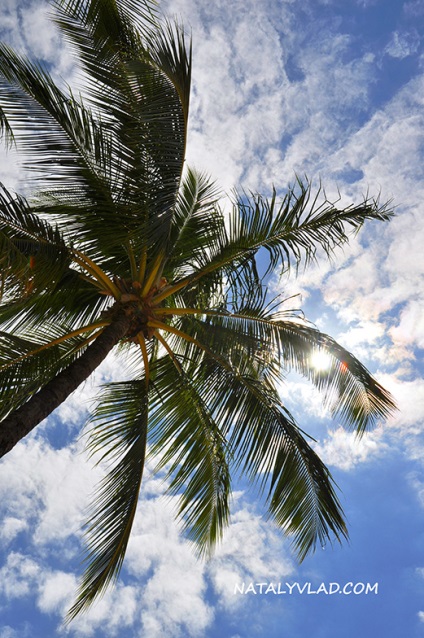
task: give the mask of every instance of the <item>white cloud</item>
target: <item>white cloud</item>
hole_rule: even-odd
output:
[[[27,46],[33,55],[44,60],[57,58],[57,52],[60,51],[60,41],[58,33],[55,26],[48,17],[51,12],[51,4],[46,2],[40,2],[36,0],[20,11],[21,26]]]
[[[230,528],[226,532],[224,540],[217,550],[216,556],[209,566],[209,572],[215,591],[220,595],[220,604],[225,608],[230,609],[240,604],[240,599],[234,595],[234,586],[240,582],[261,579],[269,581],[285,578],[294,573],[294,565],[282,549],[282,533],[277,531],[271,524],[264,521],[245,503],[233,516]]]
[[[3,519],[3,524],[0,530],[0,537],[5,544],[9,542],[16,537],[19,533],[27,528],[27,522],[12,516],[8,516]]]
[[[358,353],[358,344],[375,344],[385,333],[384,326],[380,323],[368,321],[360,321],[353,327],[349,328],[349,330],[341,335],[339,339],[347,349],[351,350],[354,349]]]
[[[8,600],[27,596],[34,591],[39,581],[41,573],[40,565],[36,561],[29,557],[17,552],[11,552],[7,558],[6,563],[0,568],[0,591]]]
[[[320,284],[326,302],[332,307],[337,309],[340,317],[348,323],[353,320],[370,320],[377,319],[381,313],[387,310],[388,306],[383,299],[375,299],[379,281],[378,270],[383,257],[378,253],[378,248],[363,251],[358,241],[350,253],[351,257],[348,262],[330,273],[328,278]]]
[[[389,449],[389,445],[383,440],[384,429],[380,428],[369,434],[364,434],[362,438],[358,439],[356,435],[338,427],[336,430],[329,431],[327,438],[313,447],[323,461],[330,466],[339,468],[346,471],[352,470],[357,465],[378,457],[384,454]]]
[[[39,609],[43,612],[51,614],[57,614],[64,615],[72,602],[76,590],[77,580],[74,575],[59,571],[52,572],[48,571],[43,573],[43,580],[39,587],[39,592],[37,602]]]
[[[402,449],[408,458],[413,462],[423,463],[424,453],[423,427],[424,423],[424,380],[420,377],[415,378],[410,373],[409,378],[397,378],[393,375],[381,375],[380,379],[384,386],[393,394],[399,409],[385,425],[384,429],[388,434],[392,445]]]
[[[138,635],[139,624],[138,620],[138,611],[140,604],[140,586],[124,586],[121,581],[114,589],[109,589],[106,594],[93,605],[87,613],[79,616],[69,625],[68,630],[71,635],[82,636],[92,636],[100,629],[106,637],[111,638],[117,636],[122,636],[122,632],[132,627],[136,633],[133,635]]]
[[[412,344],[424,350],[424,327],[422,311],[422,300],[415,299],[411,299],[401,311],[399,323],[389,331],[391,337],[395,345],[402,346]]]
[[[2,40],[7,40],[13,47],[20,48],[22,45],[22,36],[21,31],[19,28],[19,16],[17,3],[13,0],[3,0],[0,9],[0,32]]]
[[[141,627],[149,638],[165,635],[173,638],[202,636],[214,620],[215,612],[207,601],[207,591],[212,588],[220,607],[230,610],[244,603],[233,595],[234,583],[246,578],[281,577],[292,573],[293,565],[287,556],[282,536],[272,525],[264,522],[244,501],[241,494],[235,494],[232,520],[223,542],[210,562],[197,561],[192,546],[182,538],[179,525],[174,521],[175,500],[161,496],[166,486],[161,477],[152,477],[148,469],[121,578],[116,588],[109,591],[84,615],[75,620],[68,630],[78,636],[93,636],[101,627],[107,636],[117,636],[125,628]],[[54,451],[46,442],[34,439],[19,443],[0,465],[1,510],[13,512],[13,519],[3,528],[6,536],[20,530],[28,533],[25,552],[11,552],[0,572],[0,592],[5,599],[33,598],[41,612],[55,616],[60,620],[75,597],[77,578],[74,573],[60,569],[53,570],[49,565],[53,555],[66,568],[76,552],[80,525],[84,521],[89,495],[98,476],[81,452],[81,445]]]
[[[140,503],[127,552],[126,570],[133,576],[145,578],[148,573],[152,574],[144,586],[140,606],[141,621],[145,633],[153,638],[160,635],[184,636],[199,636],[212,621],[213,615],[211,608],[205,601],[206,582],[203,563],[197,560],[190,545],[181,538],[179,528],[173,519],[172,501],[160,496],[156,498],[142,499]],[[150,481],[161,483],[160,479],[150,479]]]
[[[296,410],[300,409],[304,415],[308,415],[321,420],[329,417],[329,412],[323,405],[324,395],[309,381],[300,377],[295,373],[290,373],[285,380],[279,387],[279,393],[285,405],[296,414]]]
[[[94,480],[99,476],[85,460],[80,447],[73,446],[59,450],[54,450],[44,442],[30,438],[15,447],[8,455],[0,466],[0,493],[3,507],[15,521],[15,528],[31,530],[32,542],[36,545],[43,545],[47,543],[58,543],[72,535],[79,533],[86,501],[82,496],[94,488]]]
[[[74,599],[77,585],[76,575],[58,570],[51,570],[47,565],[46,558],[40,557],[36,560],[17,552],[12,552],[7,559],[6,563],[0,570],[0,591],[9,601],[25,597],[33,599],[41,612],[57,616],[60,623]],[[111,589],[96,605],[91,608],[89,613],[81,616],[70,625],[69,631],[79,636],[91,636],[97,628],[103,627],[106,635],[112,637],[120,634],[123,628],[133,625],[139,603],[138,599],[140,594],[139,588],[132,586],[125,586],[120,583],[115,589]],[[16,634],[22,636],[21,632]]]
[[[403,59],[417,52],[420,44],[420,38],[416,30],[408,32],[403,32],[395,31],[392,36],[392,38],[385,50],[389,56],[399,59]]]
[[[381,375],[381,381],[393,395],[397,402],[399,410],[390,421],[391,427],[398,428],[399,431],[409,435],[414,434],[419,435],[422,431],[422,425],[424,422],[424,380],[421,378],[413,378],[408,380],[387,375]]]

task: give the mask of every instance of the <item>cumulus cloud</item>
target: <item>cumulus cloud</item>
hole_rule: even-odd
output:
[[[294,564],[282,550],[282,536],[269,523],[265,523],[249,504],[243,502],[243,496],[241,493],[235,496],[240,499],[240,507],[233,515],[231,525],[226,533],[224,541],[218,548],[216,555],[209,568],[209,574],[214,586],[215,591],[221,596],[221,604],[228,609],[238,605],[240,601],[234,595],[234,585],[241,582],[259,579],[278,580],[289,576],[294,570]]]
[[[393,375],[381,375],[381,381],[392,393],[397,399],[399,411],[389,423],[392,427],[409,434],[413,433],[419,435],[422,431],[422,426],[424,422],[424,381],[422,378],[413,376],[408,379],[401,378],[397,378]]]
[[[288,3],[281,4],[248,2],[203,6],[188,0],[173,0],[165,8],[188,19],[194,29],[194,56],[192,120],[196,135],[190,139],[189,152],[226,187],[241,183],[249,188],[269,188],[273,182],[281,189],[292,180],[295,170],[317,176],[325,166],[324,160],[337,150],[347,138],[346,110],[367,111],[369,103],[368,92],[370,81],[374,74],[374,59],[367,53],[349,60],[347,54],[352,44],[348,36],[336,33],[326,24],[325,31],[312,29],[305,34],[304,25],[298,30],[296,10]]]
[[[85,460],[81,446],[72,446],[56,451],[43,441],[31,438],[19,444],[9,453],[0,466],[0,492],[3,512],[7,512],[10,521],[3,534],[10,537],[12,531],[16,532],[26,530],[28,545],[42,546],[48,543],[60,544],[66,539],[78,534],[83,520],[87,492],[92,491],[98,475]]]
[[[69,607],[76,588],[76,579],[74,575],[59,571],[48,571],[43,573],[42,583],[39,584],[39,588],[38,605],[41,611],[51,614],[52,613],[63,615]]]
[[[302,378],[298,375],[294,373],[290,373],[285,380],[279,387],[279,392],[282,399],[287,408],[296,414],[296,409],[300,408],[303,415],[312,416],[316,419],[323,420],[329,417],[329,413],[323,403],[323,394],[319,392],[317,388],[308,381]]]
[[[242,599],[233,597],[234,584],[246,578],[283,577],[292,572],[293,566],[284,548],[281,534],[269,524],[265,523],[244,498],[242,493],[236,493],[232,520],[223,543],[209,562],[200,561],[196,558],[193,547],[182,537],[180,527],[174,520],[175,500],[162,496],[166,485],[160,476],[154,477],[148,468],[120,582],[101,599],[89,611],[71,624],[69,631],[78,636],[91,636],[101,628],[105,636],[117,636],[125,627],[134,632],[141,626],[149,638],[166,635],[174,638],[202,636],[214,621],[215,613],[208,600],[208,592],[213,591],[221,608],[231,611],[243,604]],[[11,543],[18,533],[26,534],[18,550],[11,550],[0,570],[0,597],[9,602],[17,599],[32,598],[41,612],[56,617],[59,623],[75,596],[78,577],[69,567],[79,550],[81,525],[87,514],[87,505],[99,474],[87,462],[79,443],[56,451],[43,440],[35,439],[18,444],[0,466],[0,511],[12,513],[3,528],[3,537]],[[51,569],[52,557],[59,562],[60,568]]]
[[[123,631],[130,632],[130,635],[135,637],[139,635],[139,628],[138,615],[137,611],[139,607],[141,590],[139,585],[125,585],[120,582],[114,589],[110,589],[94,606],[90,608],[89,612],[76,618],[69,626],[68,630],[71,636],[93,636],[99,629],[106,638],[113,638],[116,636],[121,636]],[[65,612],[69,605],[66,605],[63,610]]]
[[[41,570],[40,566],[36,561],[29,557],[17,552],[11,552],[7,558],[6,564],[1,567],[0,572],[0,592],[8,599],[19,598],[27,596],[32,592],[35,584],[39,581]]]
[[[46,2],[41,3],[36,0],[19,12],[22,28],[22,32],[28,49],[38,58],[48,60],[56,58],[58,49],[60,49],[60,42],[58,33],[55,27],[49,18],[51,11],[51,4]]]
[[[383,441],[383,429],[379,429],[370,434],[366,434],[360,439],[353,434],[341,428],[334,430],[330,430],[327,437],[321,442],[315,445],[315,450],[323,461],[331,467],[335,467],[347,471],[351,470],[357,465],[376,458],[384,454],[389,448],[388,443]]]
[[[402,310],[400,314],[399,323],[390,330],[390,335],[395,345],[404,346],[412,343],[419,348],[424,349],[424,329],[422,317],[422,304],[421,300],[415,299],[411,299]]]
[[[234,495],[235,500],[231,522],[213,558],[207,562],[197,560],[193,548],[181,536],[178,524],[173,519],[174,509],[172,500],[165,500],[161,497],[141,501],[128,551],[126,569],[133,576],[141,576],[153,573],[146,584],[140,602],[141,619],[146,633],[150,636],[170,635],[175,636],[200,636],[213,621],[215,612],[206,601],[206,594],[208,589],[213,591],[220,607],[230,609],[241,602],[233,596],[235,583],[247,578],[287,576],[294,568],[282,549],[282,537],[278,531],[264,522],[239,493]]]
[[[192,26],[194,51],[193,90],[191,105],[191,127],[189,131],[188,160],[216,177],[224,190],[229,190],[243,181],[243,175],[246,170],[253,171],[263,160],[263,154],[270,146],[279,144],[282,124],[281,87],[285,82],[283,63],[284,53],[275,24],[280,24],[286,12],[283,4],[280,10],[282,15],[276,15],[272,3],[237,2],[226,5],[209,4],[199,5],[193,1],[171,2],[163,7],[168,13],[182,15],[183,21]],[[250,187],[255,188],[257,184],[250,179]]]
[[[134,525],[132,536],[128,547],[126,569],[131,576],[143,579],[150,573],[150,577],[143,588],[139,611],[143,628],[147,635],[154,637],[170,633],[175,636],[186,635],[195,636],[200,635],[211,622],[213,617],[212,609],[205,601],[206,582],[203,563],[197,561],[191,546],[182,539],[179,528],[173,519],[174,511],[170,501],[159,495],[158,497],[141,500]],[[149,482],[160,481],[152,478]]]
[[[12,516],[8,516],[3,519],[3,524],[0,530],[0,537],[5,544],[7,544],[19,534],[19,533],[27,528],[27,522]]]

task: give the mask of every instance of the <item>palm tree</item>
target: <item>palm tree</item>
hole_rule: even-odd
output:
[[[69,87],[58,88],[46,68],[0,44],[0,125],[6,143],[18,142],[25,153],[26,168],[33,171],[37,189],[29,200],[0,188],[0,261],[1,267],[0,348],[0,448],[3,455],[66,399],[99,365],[112,349],[132,363],[134,378],[105,385],[91,419],[90,450],[110,463],[88,526],[87,568],[70,619],[83,610],[116,578],[122,564],[138,500],[147,448],[158,469],[166,467],[171,493],[179,496],[179,512],[188,538],[196,543],[201,555],[209,552],[229,521],[230,472],[246,476],[264,493],[273,521],[291,537],[300,560],[319,543],[348,536],[331,476],[278,396],[277,387],[288,367],[301,372],[323,392],[327,404],[344,424],[360,433],[393,410],[393,399],[356,358],[277,299],[269,303],[266,286],[271,274],[313,261],[318,247],[329,255],[367,220],[388,220],[392,213],[372,200],[340,210],[300,179],[279,200],[275,191],[270,198],[244,192],[233,197],[231,213],[225,214],[219,207],[220,194],[207,176],[185,166],[191,63],[191,54],[182,27],[159,19],[151,0],[56,0],[54,21],[75,52],[85,79],[86,96],[74,95]],[[332,365],[320,372],[310,362],[315,351],[327,353]]]

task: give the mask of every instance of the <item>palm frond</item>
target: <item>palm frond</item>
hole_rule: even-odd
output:
[[[147,247],[162,246],[168,236],[173,207],[181,178],[184,160],[190,79],[190,54],[186,48],[183,31],[178,27],[159,27],[150,16],[151,6],[148,2],[141,10],[142,26],[135,27],[128,17],[125,6],[111,1],[89,5],[84,3],[66,2],[58,4],[58,25],[78,49],[80,58],[88,73],[91,98],[114,136],[114,156],[120,162],[123,179],[117,197],[130,239],[141,255],[140,235]]]
[[[116,579],[121,568],[135,515],[144,467],[148,418],[148,402],[146,385],[142,379],[136,381],[108,384],[104,389],[92,418],[93,426],[90,434],[89,449],[94,454],[101,453],[101,460],[113,464],[100,485],[99,493],[95,501],[95,510],[87,525],[87,549],[85,557],[86,570],[82,579],[77,600],[68,612],[68,622],[85,609],[99,596],[103,593],[110,582]]]
[[[0,266],[6,278],[13,278],[12,287],[17,286],[22,295],[36,294],[44,291],[56,283],[70,263],[69,252],[63,237],[58,228],[51,225],[45,220],[33,214],[25,199],[8,191],[4,186],[0,184]]]
[[[184,345],[185,356],[189,356],[193,340],[201,344],[208,353],[212,352],[218,357],[231,357],[248,360],[259,376],[266,369],[268,378],[274,382],[281,379],[281,374],[292,368],[310,380],[323,394],[324,401],[334,416],[340,418],[343,424],[361,434],[368,428],[392,414],[396,408],[394,398],[374,378],[362,363],[332,338],[313,327],[293,318],[283,319],[280,313],[269,313],[263,305],[262,296],[258,296],[256,306],[250,299],[250,305],[240,308],[238,313],[198,308],[192,312],[175,311],[173,326],[190,337],[191,342]],[[313,365],[313,358],[319,351],[328,357],[329,364],[326,369],[320,370]]]
[[[279,400],[275,388],[259,377],[247,356],[234,361],[228,356],[205,352],[201,360],[180,355],[178,359],[191,381],[190,396],[196,396],[196,402],[207,407],[207,415],[216,423],[225,454],[231,461],[232,465],[248,477],[253,484],[257,484],[261,492],[266,492],[271,514],[279,526],[291,537],[301,560],[318,545],[347,535],[342,510],[333,488],[331,475],[304,439],[292,416]],[[158,431],[153,447],[166,448],[164,463],[174,461],[173,470],[181,466],[181,477],[186,477],[185,462],[191,465],[198,452],[192,449],[189,455],[174,446],[176,438],[179,445],[192,440],[193,431],[182,426],[189,418],[190,401],[179,386],[177,394],[173,392],[174,386],[167,383],[160,383],[160,401],[153,420]],[[202,506],[195,500],[193,507],[195,513]],[[190,484],[186,484],[184,499],[190,492]],[[182,478],[177,483],[178,488],[184,487]],[[185,400],[182,409],[181,395]]]
[[[157,386],[161,390],[152,396],[151,440],[151,455],[159,454],[160,460],[156,469],[169,465],[168,474],[171,478],[169,493],[179,495],[178,515],[182,518],[188,538],[196,543],[199,554],[210,554],[215,544],[221,537],[229,519],[229,499],[231,482],[227,457],[227,445],[219,426],[197,390],[196,385],[190,377],[185,374],[182,366],[170,357],[164,357],[157,362],[152,372],[153,380],[153,387]]]
[[[197,271],[197,256],[201,256],[205,251],[213,250],[217,240],[224,231],[224,218],[216,209],[216,205],[219,194],[217,187],[206,175],[189,168],[185,174],[178,195],[174,210],[168,250],[167,253],[168,259],[165,271],[175,280]]]
[[[244,195],[234,204],[228,231],[217,237],[213,250],[204,252],[202,257],[198,255],[196,271],[176,281],[157,296],[155,301],[160,302],[168,296],[197,284],[200,279],[207,278],[212,273],[220,274],[228,280],[231,295],[236,296],[240,285],[253,288],[249,281],[253,278],[253,284],[260,283],[264,276],[277,268],[284,272],[301,262],[306,267],[316,256],[317,250],[322,249],[330,259],[336,248],[348,241],[350,231],[357,233],[366,220],[388,221],[393,215],[386,205],[379,205],[378,201],[368,199],[358,206],[349,206],[344,209],[337,209],[334,204],[325,200],[320,202],[320,189],[312,199],[312,186],[299,180],[296,187],[291,187],[282,202],[278,203],[275,190],[270,200],[258,195],[248,196]],[[261,277],[256,274],[262,270],[257,261],[260,249],[268,251],[267,267]]]
[[[62,326],[50,327],[43,333],[37,332],[37,340],[0,331],[0,420],[4,418],[27,402],[30,398],[84,352],[92,339],[100,334],[102,328],[98,324],[70,334]]]
[[[342,510],[333,488],[331,475],[304,439],[291,414],[280,402],[274,389],[253,375],[250,364],[232,369],[227,362],[223,371],[221,362],[213,361],[207,356],[202,373],[202,391],[206,393],[211,411],[219,422],[225,424],[229,446],[237,466],[254,483],[258,484],[261,492],[266,491],[271,513],[277,523],[293,540],[300,559],[315,549],[316,544],[347,536]]]
[[[27,153],[26,166],[39,172],[46,171],[42,178],[49,183],[48,166],[51,172],[50,181],[51,186],[65,178],[77,180],[77,186],[84,183],[87,173],[95,174],[89,160],[90,155],[99,159],[104,155],[102,139],[107,137],[99,122],[95,122],[91,113],[76,101],[72,93],[68,95],[57,87],[47,70],[38,63],[34,63],[1,42],[0,47],[1,108],[16,138],[18,137]],[[101,187],[100,167],[98,173],[97,188]],[[51,171],[51,166],[55,165],[55,172]]]
[[[349,538],[342,508],[335,492],[335,483],[328,469],[294,426],[279,416],[280,426],[285,435],[281,437],[279,447],[275,457],[267,499],[271,516],[292,540],[300,562],[318,546],[323,547],[334,539],[341,543],[344,538]]]
[[[87,0],[55,0],[53,20],[59,27],[61,32],[74,49],[76,56],[92,81],[119,92],[121,85],[116,71],[123,59],[133,56],[134,50],[138,51],[140,40],[140,33],[147,34],[158,27],[156,4],[148,0],[119,0],[104,0],[100,2],[91,2]],[[97,89],[93,95],[101,94]]]
[[[22,285],[14,290],[8,281],[7,298],[0,305],[0,326],[7,331],[13,331],[19,334],[26,334],[49,325],[66,325],[69,330],[74,330],[82,326],[92,323],[102,318],[110,305],[110,298],[100,294],[96,287],[81,277],[80,273],[70,268],[55,282],[49,281],[44,292],[40,288],[40,295],[33,292],[22,295]]]
[[[305,267],[315,258],[318,249],[322,249],[329,258],[333,255],[335,248],[347,242],[349,238],[349,232],[357,233],[366,220],[388,221],[393,215],[386,204],[380,205],[378,200],[366,199],[359,205],[338,209],[335,204],[327,199],[320,187],[313,196],[311,183],[297,179],[295,186],[290,187],[282,201],[278,202],[275,189],[271,198],[267,199],[258,194],[249,197],[244,193],[238,197],[231,220],[230,245],[238,246],[244,250],[249,244],[249,249],[256,251],[260,248],[267,249],[269,256],[267,273],[279,267],[282,272],[300,263]]]

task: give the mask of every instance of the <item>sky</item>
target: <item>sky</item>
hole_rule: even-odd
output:
[[[370,224],[330,263],[322,259],[308,272],[273,283],[273,291],[296,296],[294,303],[303,308],[308,318],[360,358],[396,398],[400,412],[358,441],[327,414],[315,389],[300,377],[290,374],[280,392],[302,427],[317,439],[316,448],[333,473],[349,525],[350,543],[318,550],[299,566],[288,542],[264,516],[255,494],[243,484],[234,486],[232,523],[211,561],[199,562],[173,519],[173,500],[164,496],[164,479],[147,469],[128,552],[118,584],[86,614],[65,628],[61,619],[72,600],[80,574],[81,528],[100,471],[86,456],[81,428],[100,381],[115,378],[118,372],[113,355],[104,362],[100,371],[0,463],[0,638],[59,636],[105,638],[302,638],[424,637],[424,483],[423,468],[424,378],[424,250],[424,4],[419,0],[216,0],[166,0],[160,8],[182,20],[193,37],[193,81],[187,163],[209,172],[228,193],[234,185],[266,194],[274,187],[281,193],[297,174],[306,175],[317,185],[321,180],[330,198],[340,195],[342,203],[358,202],[367,193],[393,203],[397,216],[388,224]],[[44,1],[1,0],[0,38],[50,65],[56,77],[77,82],[72,58],[48,20]],[[0,179],[7,187],[25,191],[27,180],[18,159],[12,153],[0,155]]]

